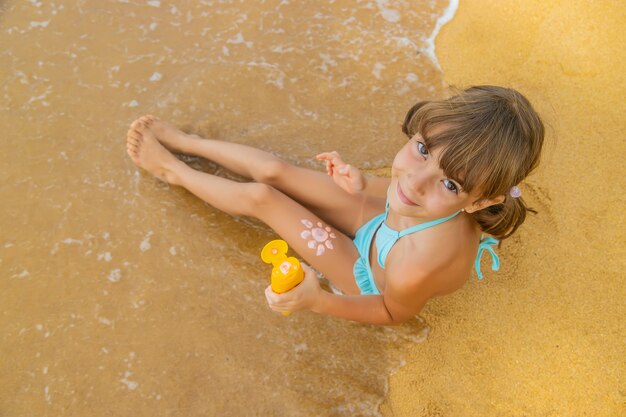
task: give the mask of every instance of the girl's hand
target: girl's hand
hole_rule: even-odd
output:
[[[365,188],[365,178],[358,169],[344,162],[336,151],[331,152],[326,152],[316,155],[316,159],[322,161],[326,161],[326,166],[327,174],[331,176],[336,184],[350,194],[355,194],[361,191]]]
[[[319,300],[323,294],[320,284],[315,272],[307,265],[301,262],[301,266],[304,270],[304,280],[290,291],[280,294],[275,293],[271,288],[271,285],[266,288],[265,293],[268,304],[271,309],[278,312],[293,312],[308,309],[312,309]]]

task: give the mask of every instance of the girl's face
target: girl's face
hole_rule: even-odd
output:
[[[418,133],[410,139],[402,149],[395,156],[392,167],[392,180],[388,195],[390,209],[404,216],[411,217],[418,217],[425,220],[431,220],[448,216],[462,209],[470,212],[474,211],[472,202],[478,200],[478,196],[466,193],[460,183],[446,176],[439,165],[439,157],[441,153],[441,148],[431,151],[426,148],[422,136]]]

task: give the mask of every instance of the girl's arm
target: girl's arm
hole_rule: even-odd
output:
[[[390,182],[390,178],[371,176],[364,176],[358,169],[351,165],[344,162],[336,151],[318,154],[315,158],[321,161],[325,161],[327,174],[332,177],[334,182],[340,187],[350,194],[364,193],[375,197],[386,198],[387,189]]]
[[[316,304],[311,307],[312,311],[337,317],[369,324],[390,325],[400,324],[415,316],[421,309],[428,299],[430,292],[423,283],[412,283],[408,285],[400,284],[393,288],[386,286],[384,295],[337,295],[323,291]]]
[[[371,324],[386,325],[398,324],[402,321],[394,320],[386,306],[382,295],[339,295],[322,291],[322,296],[318,298],[318,303],[310,309],[314,312],[363,323]]]
[[[309,309],[318,313],[368,324],[391,325],[401,323],[415,316],[426,302],[428,291],[420,291],[420,285],[414,281],[409,287],[402,284],[385,288],[385,295],[337,295],[323,290],[320,286],[314,271],[304,264],[300,264],[305,268],[305,278],[303,282],[287,293],[277,294],[272,291],[270,285],[266,289],[266,297],[270,307],[276,312],[294,311]],[[408,289],[411,294],[407,294]]]

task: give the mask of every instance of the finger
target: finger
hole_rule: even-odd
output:
[[[282,312],[289,311],[289,307],[286,307],[285,302],[280,294],[275,293],[272,289],[270,284],[270,286],[266,287],[265,291],[265,295],[270,309],[277,312]]]
[[[339,154],[335,152],[331,160],[334,165],[340,167],[347,165],[343,160]]]
[[[332,176],[333,174],[333,167],[332,156],[329,152],[325,152],[317,155],[316,154],[316,159],[320,161],[324,161],[325,163],[325,167],[327,175]]]
[[[314,282],[316,286],[317,284],[319,287],[319,280],[318,273],[314,269],[307,265],[301,264],[303,267],[305,278],[306,281],[307,279],[307,282]]]
[[[267,286],[265,290],[265,296],[268,303],[268,306],[272,309],[275,302],[274,295],[275,293],[272,291],[271,286]]]
[[[272,291],[272,287],[273,286],[269,285],[265,288],[265,298],[267,301],[267,305],[268,303],[270,307],[277,301],[274,298],[274,291]]]
[[[341,158],[338,152],[336,151],[333,151],[329,152],[329,157],[332,162],[336,164],[339,161],[341,161]]]
[[[349,178],[353,179],[354,178],[359,178],[360,174],[360,173],[359,169],[351,165],[347,165],[348,169],[346,174]]]
[[[332,176],[333,169],[333,165],[331,161],[326,159],[325,160],[325,165],[326,173],[331,176]]]
[[[320,153],[317,155],[316,156],[317,159],[331,159],[340,158],[339,153],[336,151],[332,151],[328,152],[324,152]]]
[[[316,159],[321,160],[329,160],[333,158],[333,157],[332,153],[328,152],[323,152],[321,153],[316,155]]]

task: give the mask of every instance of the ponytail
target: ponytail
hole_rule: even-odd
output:
[[[503,203],[491,206],[471,214],[472,218],[476,221],[483,232],[493,236],[500,241],[511,236],[524,221],[528,212],[537,213],[534,209],[528,207],[522,197],[515,198],[507,194]]]

